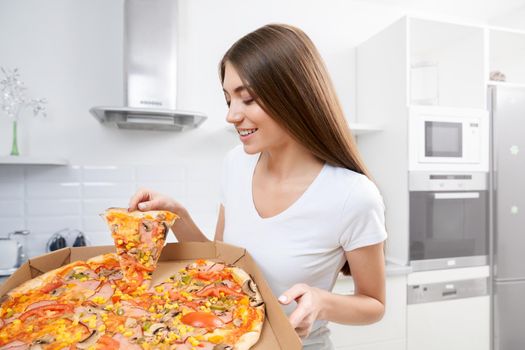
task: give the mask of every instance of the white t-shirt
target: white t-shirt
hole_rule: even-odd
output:
[[[365,176],[350,170],[325,164],[319,174],[301,196],[288,208],[273,217],[261,218],[254,205],[252,194],[252,178],[259,156],[246,154],[241,144],[229,152],[224,161],[221,188],[221,202],[225,209],[224,242],[245,248],[252,256],[264,274],[273,292],[277,297],[296,283],[303,283],[330,291],[333,287],[338,273],[346,261],[344,252],[385,241],[386,237],[383,200],[376,186]],[[289,315],[295,308],[294,302],[284,308]],[[327,322],[315,322],[313,329],[317,329]]]

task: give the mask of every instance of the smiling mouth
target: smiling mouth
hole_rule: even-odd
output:
[[[239,134],[239,135],[244,136],[250,135],[251,134],[257,131],[258,129],[256,128],[254,129],[249,129],[237,130]]]

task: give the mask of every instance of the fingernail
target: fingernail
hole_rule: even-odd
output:
[[[279,296],[278,300],[283,303],[287,302],[288,300],[288,298],[284,295],[280,295],[282,296]]]
[[[139,203],[138,206],[139,209],[142,210],[146,209],[147,207],[148,206],[144,203]]]

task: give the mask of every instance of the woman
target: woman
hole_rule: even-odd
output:
[[[301,30],[288,25],[267,25],[241,38],[226,53],[220,63],[220,76],[226,101],[229,108],[226,120],[237,128],[242,145],[229,152],[224,163],[221,188],[221,202],[215,239],[247,248],[263,271],[272,289],[283,305],[291,323],[302,338],[305,349],[332,349],[326,321],[348,324],[368,324],[379,320],[383,316],[385,299],[383,242],[386,238],[383,203],[377,188],[367,177],[320,55],[311,41]],[[130,200],[130,210],[149,210],[160,209],[173,211],[181,217],[172,228],[179,241],[207,241],[184,207],[173,199],[148,190],[141,190]],[[355,285],[355,295],[337,295],[330,292],[341,269],[347,270],[350,265]]]

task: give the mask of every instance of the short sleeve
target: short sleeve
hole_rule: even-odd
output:
[[[345,251],[350,251],[362,247],[379,243],[385,240],[387,237],[385,226],[385,206],[381,195],[375,184],[366,177],[361,175],[361,179],[352,187],[346,200],[342,215],[342,227],[340,239],[340,243]]]

